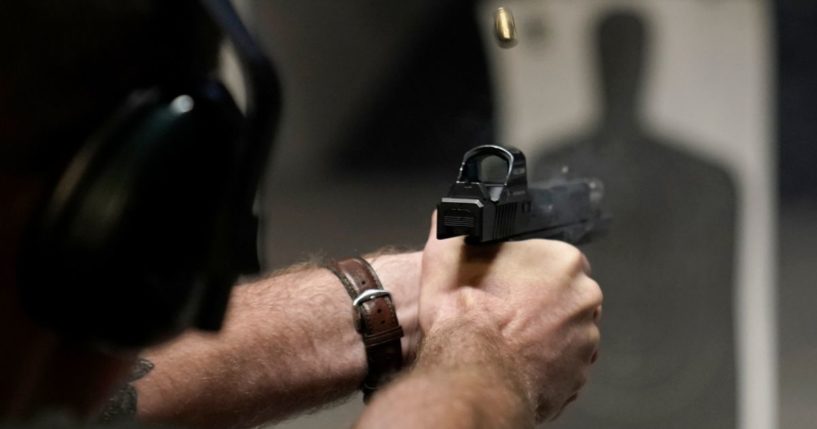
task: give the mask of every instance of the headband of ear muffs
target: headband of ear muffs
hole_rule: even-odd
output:
[[[68,338],[109,347],[142,347],[165,339],[189,327],[211,330],[220,328],[232,285],[249,264],[240,258],[255,254],[255,237],[238,233],[254,234],[252,209],[257,185],[269,149],[279,98],[277,83],[272,68],[239,21],[228,0],[202,0],[202,4],[231,41],[242,64],[249,89],[246,116],[237,107],[227,89],[207,72],[181,79],[182,84],[134,90],[123,103],[122,107],[87,139],[60,178],[36,220],[30,225],[18,265],[22,300],[31,317]]]

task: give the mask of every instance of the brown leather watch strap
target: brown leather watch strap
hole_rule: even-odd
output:
[[[353,312],[356,330],[361,334],[366,350],[368,372],[361,386],[365,402],[377,388],[390,380],[402,368],[402,353],[400,339],[403,335],[390,294],[384,290],[374,270],[368,262],[359,257],[331,263],[326,266],[340,279],[353,301]]]

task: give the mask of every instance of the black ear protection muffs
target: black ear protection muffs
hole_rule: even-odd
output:
[[[205,70],[195,76],[186,76],[175,85],[134,90],[120,109],[87,139],[59,180],[37,219],[30,226],[18,266],[23,304],[34,319],[70,338],[111,347],[140,347],[165,339],[190,326],[211,331],[220,327],[231,288],[239,273],[248,272],[247,255],[255,255],[255,232],[252,209],[258,181],[267,157],[280,97],[276,77],[271,66],[239,20],[228,0],[204,0],[200,3],[232,43],[243,69],[249,99],[245,115],[239,110],[226,88]]]

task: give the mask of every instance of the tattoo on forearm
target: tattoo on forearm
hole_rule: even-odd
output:
[[[138,395],[136,390],[132,383],[144,377],[154,368],[154,364],[146,359],[139,358],[130,375],[127,384],[122,388],[112,397],[108,401],[100,416],[100,421],[107,422],[123,419],[128,419],[132,418],[136,415]]]

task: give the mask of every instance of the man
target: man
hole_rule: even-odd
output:
[[[200,28],[196,38],[172,38],[174,27],[194,18],[184,16],[169,24],[157,19],[163,1],[137,0],[71,2],[42,0],[0,5],[0,38],[6,58],[0,71],[0,206],[0,339],[5,353],[0,354],[0,421],[35,419],[54,411],[88,421],[105,409],[109,415],[133,410],[142,422],[206,428],[246,427],[283,418],[346,396],[360,387],[370,369],[361,336],[355,329],[350,300],[336,274],[323,267],[304,265],[234,288],[223,327],[217,335],[193,331],[140,353],[96,347],[61,336],[33,321],[21,304],[18,272],[24,233],[36,211],[85,138],[130,90],[163,81],[181,68],[214,65],[218,39],[212,25]],[[601,294],[597,284],[588,277],[589,265],[578,250],[560,242],[532,240],[478,248],[467,247],[461,239],[436,240],[434,219],[424,252],[371,255],[367,258],[391,298],[405,335],[400,341],[405,372],[376,393],[358,422],[358,427],[530,427],[537,421],[555,417],[576,395],[597,355]],[[135,366],[134,382],[107,404]]]

